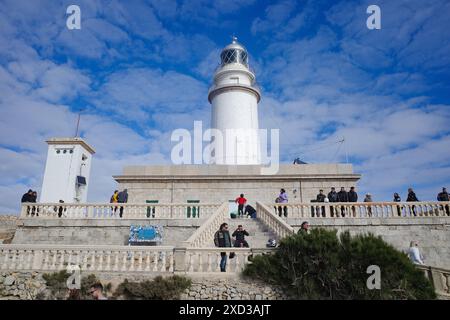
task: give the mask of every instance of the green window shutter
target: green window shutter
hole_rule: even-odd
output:
[[[192,217],[195,218],[195,217],[199,218],[200,212],[200,208],[197,206],[188,206],[187,209],[187,218],[190,218],[192,213]],[[198,203],[201,201],[199,200],[187,200],[187,203]]]
[[[155,207],[147,207],[147,217],[150,218],[150,217],[154,218],[155,216]],[[157,203],[160,201],[158,200],[146,200],[146,203]]]

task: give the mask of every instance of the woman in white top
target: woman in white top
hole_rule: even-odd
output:
[[[418,246],[418,243],[415,241],[411,241],[409,251],[409,257],[413,263],[418,264],[424,265],[423,258],[423,257],[420,253]]]

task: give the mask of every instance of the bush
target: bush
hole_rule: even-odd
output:
[[[159,276],[152,280],[148,280],[141,282],[129,282],[127,279],[119,285],[114,294],[117,297],[122,296],[126,299],[135,300],[133,299],[144,300],[175,300],[179,299],[182,292],[191,286],[191,280],[187,278],[179,276],[174,276],[166,278]]]
[[[80,290],[74,290],[69,292],[67,285],[67,280],[70,275],[66,270],[62,270],[59,272],[48,274],[43,274],[43,278],[46,282],[47,288],[51,294],[49,298],[58,300],[70,298],[68,299],[93,299],[89,293],[91,286],[99,281],[95,275],[93,274],[81,278],[81,286]],[[106,284],[108,285],[104,285],[105,294],[111,290],[111,283]]]
[[[247,265],[244,271],[246,277],[263,280],[269,283],[283,286],[290,295],[297,299],[436,299],[432,285],[422,272],[413,265],[406,255],[372,234],[351,237],[349,233],[344,231],[338,239],[336,232],[323,229],[315,229],[309,234],[303,234],[293,235],[282,240],[276,254],[253,257],[252,264]],[[369,265],[376,265],[380,267],[381,273],[381,289],[368,289],[366,284],[370,274],[365,273]]]

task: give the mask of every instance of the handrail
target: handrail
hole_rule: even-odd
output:
[[[256,202],[257,209],[257,215],[260,220],[280,238],[282,238],[294,233],[294,228],[292,227],[277,215],[276,215],[266,206],[260,202]]]
[[[226,220],[228,211],[228,203],[224,202],[216,211],[216,212],[207,219],[187,240],[182,243],[187,247],[202,247],[207,241],[211,241],[214,234],[218,229],[220,224]]]
[[[424,271],[425,275],[433,284],[435,291],[439,296],[443,296],[450,299],[450,270],[437,267],[430,266],[424,265],[416,265],[417,268]]]

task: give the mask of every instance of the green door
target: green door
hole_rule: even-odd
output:
[[[190,218],[192,214],[193,219],[194,218],[199,218],[200,210],[198,206],[188,206],[187,209],[187,218]],[[187,203],[198,203],[201,201],[197,200],[187,200]]]
[[[147,217],[150,218],[150,217],[155,218],[155,208],[154,206],[152,207],[147,207]],[[158,200],[146,200],[146,203],[157,203],[160,201]]]

